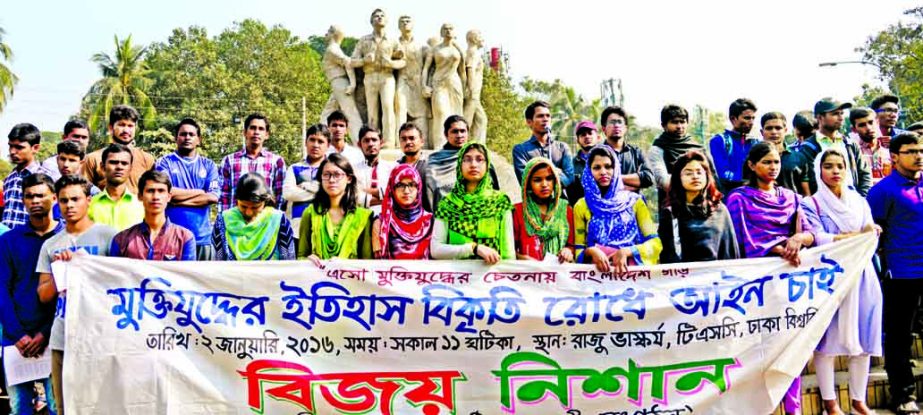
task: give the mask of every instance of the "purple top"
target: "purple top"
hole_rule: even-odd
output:
[[[747,257],[765,257],[773,247],[783,242],[796,232],[795,219],[800,221],[800,231],[813,233],[813,229],[802,211],[800,204],[800,197],[789,189],[775,186],[773,193],[767,193],[749,186],[744,186],[732,192],[727,199],[727,207],[732,218],[741,252]]]

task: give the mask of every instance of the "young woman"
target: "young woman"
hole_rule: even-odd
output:
[[[240,177],[235,192],[236,206],[218,214],[212,234],[217,260],[241,261],[250,260],[295,260],[293,231],[290,222],[282,212],[272,207],[275,203],[272,192],[266,184],[262,176],[256,173],[248,173]]]
[[[543,157],[532,158],[524,167],[522,201],[514,206],[513,221],[517,259],[528,259],[543,260],[547,255],[555,256],[560,263],[574,262],[574,251],[573,212],[566,200],[561,198],[562,190],[561,183],[551,160]]]
[[[319,166],[317,180],[322,182],[311,206],[303,212],[300,228],[297,254],[298,258],[307,258],[320,267],[321,261],[336,257],[346,259],[372,259],[371,237],[372,214],[371,210],[359,207],[357,203],[357,184],[355,175],[352,167],[344,156],[335,153],[327,156],[326,160]]]
[[[841,305],[816,350],[814,360],[820,392],[827,415],[843,415],[837,402],[834,378],[834,358],[839,355],[849,356],[849,389],[854,413],[865,415],[871,413],[864,400],[868,381],[870,357],[882,355],[882,292],[872,262],[866,265],[856,289],[852,290]],[[805,215],[815,230],[817,244],[822,245],[855,236],[865,232],[880,232],[880,228],[874,224],[870,208],[865,199],[847,184],[852,183],[845,153],[839,148],[830,148],[816,158],[814,169],[818,187],[817,193],[801,202]]]
[[[814,237],[811,226],[801,209],[799,196],[790,190],[775,185],[781,166],[780,156],[776,149],[768,143],[762,142],[753,146],[748,154],[746,165],[750,170],[750,178],[748,184],[737,189],[730,194],[727,200],[727,206],[733,220],[737,239],[744,257],[753,258],[768,256],[780,256],[796,266],[800,264],[799,250],[814,244]],[[801,380],[797,377],[783,399],[783,405],[787,414],[800,413]]]
[[[494,264],[503,259],[512,259],[516,257],[513,236],[512,204],[507,194],[492,189],[492,180],[487,173],[490,167],[490,158],[486,146],[472,141],[460,148],[456,171],[457,180],[451,193],[440,201],[435,214],[436,219],[432,240],[432,258],[437,259],[452,259],[479,258],[490,264]]]
[[[593,148],[588,155],[586,167],[581,180],[585,191],[585,197],[577,202],[574,208],[575,243],[579,262],[592,263],[602,272],[626,272],[629,265],[652,265],[658,263],[662,245],[656,231],[656,226],[642,197],[636,193],[624,190],[620,170],[619,159],[608,145],[600,145]]]
[[[736,259],[740,257],[739,247],[729,212],[721,201],[722,195],[718,190],[707,158],[702,152],[693,150],[686,153],[675,161],[669,193],[669,206],[661,211],[659,234],[663,243],[663,250],[660,257],[662,263],[671,263]]]
[[[422,208],[422,194],[423,188],[422,179],[413,164],[400,164],[391,172],[385,192],[380,219],[376,219],[373,225],[372,243],[376,258],[385,259],[430,259],[430,244],[433,225],[433,215]]]

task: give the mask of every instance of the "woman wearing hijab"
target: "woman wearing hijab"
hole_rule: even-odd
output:
[[[549,255],[556,258],[559,263],[574,262],[574,251],[573,212],[566,200],[561,198],[562,190],[560,180],[551,160],[543,157],[537,157],[530,160],[524,167],[522,202],[514,205],[513,225],[517,258],[527,260],[543,260]]]
[[[321,181],[321,185],[311,207],[304,210],[300,226],[297,257],[310,259],[316,266],[321,266],[321,262],[335,257],[345,259],[372,259],[371,239],[372,211],[357,205],[357,181],[352,167],[344,156],[335,153],[329,155],[319,167],[317,180]]]
[[[790,190],[775,185],[775,180],[778,176],[781,168],[780,155],[774,147],[765,141],[753,146],[748,154],[746,165],[750,172],[748,184],[735,190],[727,197],[727,206],[733,220],[740,250],[745,258],[758,258],[768,256],[781,256],[795,266],[800,265],[799,251],[814,244],[813,228],[806,218],[800,206],[800,197]],[[801,378],[796,378],[783,399],[783,406],[787,414],[800,413]]]
[[[717,190],[707,157],[699,151],[692,150],[676,160],[672,174],[669,196],[669,206],[661,212],[660,220],[662,224],[659,234],[663,243],[661,263],[672,263],[736,259],[740,257],[739,248],[730,215],[725,205],[721,203],[722,194]]]
[[[578,201],[574,208],[575,243],[579,262],[592,263],[602,272],[626,272],[629,265],[653,265],[658,263],[662,245],[656,231],[656,226],[644,201],[637,193],[625,190],[622,182],[618,158],[608,145],[600,145],[593,148],[588,155],[586,167],[581,179],[585,192],[584,198]]]
[[[492,188],[492,180],[487,173],[490,168],[490,160],[487,148],[480,143],[472,142],[460,148],[456,171],[457,179],[452,192],[440,201],[435,214],[436,220],[433,232],[431,251],[433,259],[454,259],[481,258],[488,264],[494,264],[503,259],[516,259],[513,237],[512,203],[507,195]]]
[[[422,180],[414,166],[409,164],[400,164],[391,172],[382,203],[381,217],[374,222],[372,244],[376,259],[429,259],[431,235],[433,226],[432,214],[423,210],[422,203]]]
[[[213,242],[215,247],[217,260],[241,261],[258,260],[295,260],[293,231],[289,221],[282,212],[274,208],[275,204],[272,193],[262,176],[256,173],[247,173],[238,180],[235,193],[236,206],[218,214],[213,231]]]
[[[843,414],[837,402],[834,378],[834,358],[841,355],[849,356],[849,389],[854,413],[865,415],[871,413],[865,402],[871,356],[882,356],[882,293],[873,264],[869,262],[865,268],[856,289],[852,289],[839,308],[815,352],[814,360],[820,392],[827,414],[834,415]],[[865,199],[849,186],[851,180],[846,155],[841,149],[834,147],[826,150],[815,159],[814,171],[818,185],[817,193],[801,202],[805,215],[815,230],[817,245],[823,245],[858,235],[864,232],[877,232],[881,229],[874,224],[870,208]]]

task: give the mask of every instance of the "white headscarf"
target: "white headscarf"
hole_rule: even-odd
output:
[[[817,186],[817,190],[813,197],[818,204],[821,212],[825,213],[837,226],[841,232],[857,232],[862,230],[864,210],[869,208],[864,198],[855,191],[848,165],[848,157],[842,149],[835,147],[831,147],[815,157],[814,164],[814,169]],[[840,197],[836,196],[832,190],[822,181],[822,161],[828,153],[835,153],[841,157],[844,162],[844,178]]]

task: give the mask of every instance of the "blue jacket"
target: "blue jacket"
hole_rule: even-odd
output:
[[[59,221],[55,229],[41,236],[35,233],[29,224],[20,225],[0,236],[0,322],[3,328],[2,346],[14,345],[24,335],[33,335],[38,332],[42,332],[47,340],[50,336],[50,331],[54,316],[55,304],[43,304],[39,301],[37,290],[39,277],[36,271],[37,261],[44,242],[64,229],[63,222]]]

